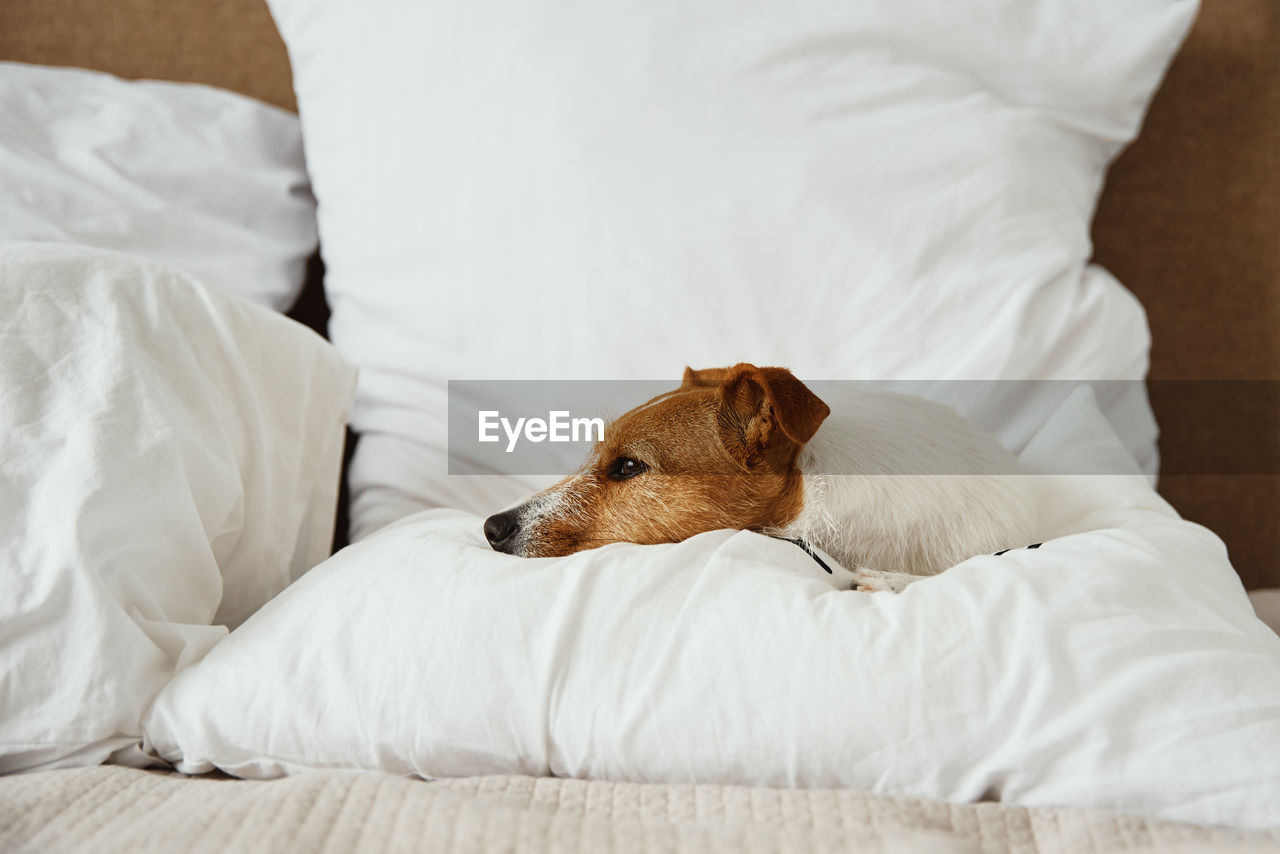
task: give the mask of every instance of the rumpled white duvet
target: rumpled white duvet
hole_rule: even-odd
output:
[[[1124,471],[1124,450],[1081,387],[1022,454],[1028,467],[1081,473],[1036,479],[1044,542],[976,558],[898,594],[852,592],[847,572],[828,575],[799,548],[752,532],[717,531],[667,546],[616,545],[559,559],[522,560],[489,551],[475,516],[453,511],[425,511],[351,547],[301,579],[169,684],[145,721],[149,748],[187,772],[217,768],[256,779],[322,768],[355,768],[431,777],[505,773],[647,781],[682,781],[844,787],[957,801],[993,798],[1016,804],[1101,807],[1175,819],[1250,827],[1280,825],[1280,638],[1255,618],[1222,544],[1210,531],[1180,519],[1140,475],[1088,474]]]
[[[0,241],[0,772],[122,761],[149,762],[139,751],[142,715],[173,673],[199,658],[242,620],[329,553],[346,417],[356,374],[317,334],[267,309],[214,290],[167,264],[85,246]]]

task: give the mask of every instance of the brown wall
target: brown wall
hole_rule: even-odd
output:
[[[1096,258],[1137,294],[1147,308],[1153,335],[1151,398],[1163,431],[1161,492],[1185,516],[1206,525],[1222,536],[1247,587],[1280,586],[1280,333],[1280,3],[1275,0],[1204,0],[1197,24],[1152,105],[1141,135],[1112,168],[1094,223]],[[1168,380],[1203,380],[1195,386]]]

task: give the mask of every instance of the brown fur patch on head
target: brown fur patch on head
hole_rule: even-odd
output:
[[[563,555],[615,542],[650,544],[680,541],[701,532],[724,528],[762,530],[782,528],[800,513],[803,497],[801,478],[794,459],[830,410],[785,369],[742,366],[695,372],[687,368],[683,386],[622,415],[610,425],[581,470],[530,500],[525,506],[520,554],[531,557]],[[620,477],[624,460],[635,460],[640,473]]]

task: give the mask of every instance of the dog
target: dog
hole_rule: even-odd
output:
[[[824,552],[854,572],[856,590],[897,592],[915,580],[935,574],[970,557],[1032,542],[1033,511],[1015,458],[994,440],[944,405],[904,394],[859,390],[839,399],[836,413],[787,369],[743,363],[724,369],[685,370],[682,385],[614,419],[579,470],[515,507],[488,517],[483,526],[488,543],[497,551],[528,557],[561,556],[615,542],[650,544],[676,542],[715,528],[751,530],[795,541],[822,563],[813,550]]]

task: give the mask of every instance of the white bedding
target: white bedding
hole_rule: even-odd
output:
[[[309,191],[298,116],[242,95],[197,84],[120,78],[92,70],[0,62],[0,239],[84,245],[130,253],[195,274],[209,286],[282,311],[289,309],[302,289],[307,259],[316,248],[315,200]]]
[[[504,773],[637,781],[843,787],[964,802],[988,797],[1015,804],[1102,807],[1164,818],[1252,827],[1280,825],[1280,639],[1255,617],[1221,542],[1208,530],[1178,518],[1129,463],[1133,475],[1044,476],[1035,482],[1046,542],[979,557],[897,594],[850,592],[847,573],[828,575],[796,546],[749,532],[718,531],[666,546],[615,545],[558,559],[525,560],[492,552],[484,542],[478,517],[455,511],[428,511],[347,549],[300,580],[173,681],[159,697],[145,726],[149,745],[186,772],[222,768],[245,777],[268,777],[322,768],[358,768],[431,777]],[[1069,465],[1076,472],[1121,470],[1127,455],[1082,387],[1030,444],[1022,459],[1032,469]]]
[[[314,332],[267,310],[206,288],[187,274],[136,257],[77,246],[0,242],[0,771],[99,763],[112,754],[119,761],[140,762],[141,716],[173,673],[198,658],[252,612],[329,553],[346,415],[353,391],[354,371]]]

